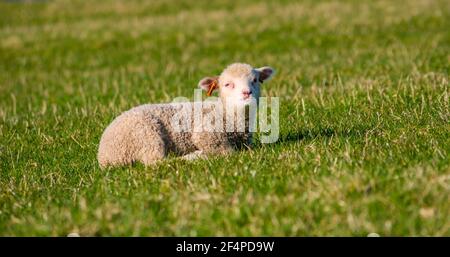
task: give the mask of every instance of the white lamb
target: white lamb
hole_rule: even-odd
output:
[[[193,102],[160,104],[146,104],[133,108],[117,117],[105,130],[100,141],[98,153],[98,160],[100,167],[123,165],[130,164],[134,162],[141,162],[145,165],[149,165],[166,157],[169,153],[173,153],[184,158],[190,159],[216,153],[223,154],[231,152],[251,144],[252,132],[249,131],[249,118],[248,111],[243,120],[236,119],[237,114],[260,97],[260,85],[273,76],[274,71],[271,67],[254,68],[247,64],[235,63],[228,66],[219,76],[203,78],[199,83],[199,87],[207,91],[208,96],[215,90],[219,91],[218,105],[202,105],[199,113],[194,110],[198,104]],[[223,122],[215,122],[216,125],[223,126],[223,130],[212,131],[199,128],[199,124],[194,121],[200,119],[200,126],[205,124],[204,114],[217,110],[217,106],[223,107]],[[174,126],[174,118],[184,113],[186,119],[180,121],[186,123],[188,130]],[[235,121],[231,130],[226,125],[229,120]],[[244,130],[238,130],[240,126],[244,126]]]

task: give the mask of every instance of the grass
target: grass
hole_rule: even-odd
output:
[[[450,129],[449,116],[450,10],[447,1],[416,0],[408,1],[280,1],[268,3],[253,1],[162,1],[3,1],[0,5],[0,236],[64,236],[73,231],[85,236],[141,235],[146,236],[258,236],[348,235],[365,236],[369,234],[450,236]],[[137,165],[101,171],[95,158],[99,139],[105,127],[121,112],[143,103],[167,102],[178,96],[193,97],[193,89],[202,77],[216,74],[233,61],[247,62],[257,66],[272,65],[279,73],[264,89],[263,95],[280,97],[280,140],[273,144],[256,146],[253,150],[240,152],[226,158],[218,156],[208,160],[186,161],[170,158],[154,168]]]

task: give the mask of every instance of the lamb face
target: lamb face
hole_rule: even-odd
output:
[[[250,104],[254,99],[258,103],[260,95],[260,87],[263,82],[269,79],[273,76],[274,72],[272,68],[268,67],[254,68],[248,64],[239,63],[235,63],[228,66],[219,76],[213,77],[207,77],[201,80],[199,84],[199,87],[205,90],[210,94],[214,91],[218,89],[220,98],[228,104],[236,106],[245,106]]]

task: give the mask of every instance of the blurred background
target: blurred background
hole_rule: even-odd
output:
[[[370,1],[346,0],[265,1],[245,0],[152,0],[92,1],[70,0],[0,1],[0,235],[66,235],[72,232],[88,235],[366,235],[373,232],[382,235],[449,235],[449,134],[448,77],[450,57],[450,5],[448,0]],[[145,168],[139,165],[104,172],[99,170],[96,155],[100,134],[116,115],[134,106],[145,103],[167,102],[178,96],[193,97],[193,90],[201,78],[217,74],[232,62],[245,62],[257,67],[270,65],[278,71],[276,77],[263,88],[263,95],[281,97],[280,142],[228,157],[190,163],[170,160],[157,167]]]

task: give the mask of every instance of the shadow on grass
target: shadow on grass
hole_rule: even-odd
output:
[[[280,144],[292,142],[303,141],[309,141],[320,138],[329,138],[333,137],[346,138],[351,138],[355,139],[362,138],[370,131],[375,131],[373,127],[363,126],[357,126],[359,127],[343,128],[317,128],[301,130],[292,132],[288,132],[288,133],[284,135],[280,135],[279,140],[274,144]]]

